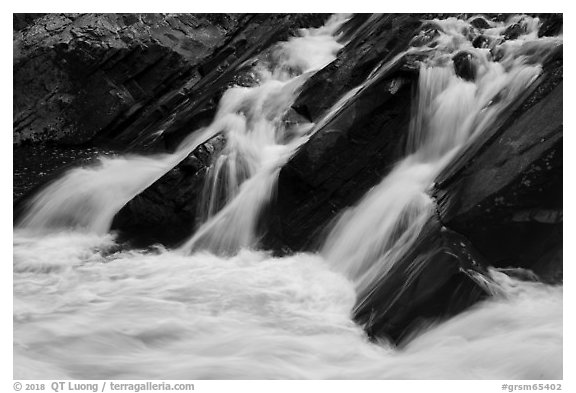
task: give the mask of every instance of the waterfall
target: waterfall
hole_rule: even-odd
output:
[[[419,51],[426,56],[420,65],[418,90],[408,137],[407,154],[378,185],[365,195],[358,205],[344,212],[335,223],[324,244],[322,253],[336,268],[354,281],[359,293],[364,293],[369,286],[387,272],[412,244],[433,210],[433,203],[427,192],[435,178],[460,149],[495,123],[498,118],[540,74],[543,55],[554,48],[560,38],[537,38],[537,26],[530,17],[528,33],[513,45],[503,44],[501,48],[503,58],[498,62],[494,61],[488,49],[474,48],[465,36],[469,23],[455,18],[433,21],[439,32],[437,37]],[[455,75],[452,57],[463,51],[470,53],[478,61],[475,80],[469,81]],[[488,32],[496,38],[506,30],[506,23],[495,24]],[[528,43],[536,50],[529,52],[520,43]]]
[[[205,141],[219,133],[227,135],[227,146],[216,167],[226,166],[228,183],[224,188],[224,197],[217,192],[207,196],[208,216],[212,215],[216,201],[223,197],[228,202],[239,192],[239,184],[247,177],[252,177],[256,171],[270,172],[269,168],[281,165],[298,143],[292,140],[296,137],[304,138],[305,126],[287,130],[280,123],[282,115],[287,111],[301,85],[316,71],[332,61],[342,44],[338,43],[335,36],[339,28],[350,16],[338,14],[333,16],[321,28],[301,29],[300,35],[277,45],[272,51],[271,60],[259,63],[254,71],[262,82],[254,88],[233,87],[224,93],[214,120],[208,128],[191,133],[173,154],[147,157],[133,156],[114,158],[100,158],[99,165],[71,170],[60,179],[52,183],[28,202],[27,212],[18,224],[19,228],[35,231],[72,228],[102,234],[109,230],[115,214],[129,201],[153,183]],[[265,204],[271,191],[271,185],[274,181],[272,176],[257,176],[269,185],[259,185],[266,193],[251,192],[256,200],[249,199],[248,203]],[[252,227],[260,208],[255,208],[250,217],[241,217],[246,226],[238,232],[243,232]],[[248,230],[247,240],[240,239],[231,241],[241,246],[247,246],[253,237],[252,230]],[[202,233],[216,233],[201,236],[220,237],[219,230],[202,229]],[[214,226],[229,224],[230,219],[220,218],[212,221]],[[192,249],[199,241],[194,237],[185,248]],[[219,182],[220,174],[218,169],[212,176],[214,184]],[[217,189],[217,184],[208,188],[208,194]],[[238,215],[230,217],[235,221]]]
[[[71,229],[100,234],[104,234],[109,231],[115,214],[130,200],[149,186],[174,166],[206,139],[214,135],[213,128],[197,131],[184,140],[175,153],[145,157],[134,155],[113,158],[101,157],[97,165],[71,169],[61,178],[53,182],[27,202],[27,210],[16,226],[22,230],[37,232],[48,232],[54,230]]]
[[[504,22],[489,21],[483,34],[498,43],[493,50],[473,47],[468,36],[471,20],[453,18],[425,21],[439,33],[384,61],[377,62],[365,80],[345,93],[313,124],[292,124],[284,121],[305,82],[334,59],[345,44],[338,32],[350,16],[333,15],[322,27],[299,30],[298,34],[245,63],[253,65],[254,86],[233,86],[223,93],[210,126],[192,131],[173,154],[101,158],[99,164],[70,170],[30,199],[26,212],[14,230],[13,253],[13,358],[15,379],[507,379],[562,379],[562,287],[512,278],[497,269],[489,268],[484,282],[493,296],[449,319],[420,326],[400,349],[385,339],[369,340],[363,328],[350,319],[355,306],[370,286],[388,272],[412,245],[436,207],[428,192],[435,178],[476,138],[493,128],[542,73],[542,60],[562,41],[562,37],[538,37],[539,19],[519,15]],[[335,219],[320,252],[304,252],[278,257],[258,248],[260,214],[274,198],[279,171],[308,139],[337,116],[354,98],[409,58],[416,59],[418,78],[404,156],[362,199]],[[185,159],[195,148],[216,135],[222,135],[226,144],[209,166],[199,207],[201,222],[184,245],[174,250],[158,245],[144,250],[120,248],[110,228],[114,215],[128,202]],[[462,53],[474,60],[474,76],[466,79],[455,71],[454,59]],[[501,40],[508,26],[521,21],[527,30],[515,40]]]
[[[304,124],[288,127],[282,123],[282,119],[295,99],[300,88],[313,73],[333,61],[337,52],[343,45],[338,43],[334,34],[346,20],[345,16],[335,15],[322,28],[303,30],[301,35],[281,44],[273,51],[271,61],[255,70],[261,82],[258,86],[250,88],[237,87],[228,91],[226,100],[230,100],[230,110],[238,115],[238,121],[234,127],[225,131],[227,143],[222,153],[211,168],[204,190],[202,209],[205,213],[206,221],[181,249],[187,253],[205,249],[221,254],[232,254],[243,248],[256,246],[257,239],[257,221],[264,206],[273,197],[279,170],[297,148],[310,137],[310,125]]]

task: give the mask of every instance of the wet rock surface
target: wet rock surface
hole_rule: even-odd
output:
[[[563,154],[562,121],[562,83],[518,117],[514,116],[478,151],[467,151],[457,163],[466,163],[461,166],[455,165],[438,178],[433,194],[437,200],[442,222],[449,228],[467,237],[487,258],[491,265],[499,267],[521,267],[530,269],[547,281],[557,282],[562,280],[562,161]],[[530,102],[531,96],[525,101]]]
[[[313,249],[320,237],[324,228],[338,212],[354,203],[386,174],[403,154],[409,126],[411,97],[416,75],[402,71],[399,64],[396,70],[385,75],[352,98],[344,106],[339,113],[318,130],[310,139],[282,169],[279,176],[277,198],[269,209],[267,234],[262,243],[268,248],[276,248],[280,244],[293,250]]]
[[[361,84],[378,64],[386,62],[402,51],[406,49],[409,41],[413,38],[415,29],[421,25],[421,15],[399,14],[376,14],[372,15],[360,14],[354,16],[348,24],[343,26],[344,40],[350,40],[340,52],[336,60],[315,74],[306,84],[293,106],[296,111],[311,121],[315,121],[321,116],[341,97],[351,89]]]
[[[383,177],[403,154],[410,120],[411,98],[417,79],[417,70],[407,67],[407,61],[401,59],[388,70],[379,70],[379,65],[391,60],[407,47],[421,21],[413,16],[377,15],[362,21],[354,32],[348,31],[352,39],[340,52],[336,60],[313,76],[304,87],[293,108],[307,119],[316,121],[353,87],[362,87],[341,104],[325,124],[321,124],[310,139],[280,171],[277,198],[268,209],[263,247],[279,250],[306,250],[315,249],[325,227],[338,212],[356,202],[366,191]],[[372,81],[360,86],[372,71],[375,75]],[[376,48],[369,49],[370,43],[377,44]]]
[[[453,57],[454,69],[456,74],[463,79],[469,81],[473,81],[476,76],[476,66],[474,62],[474,56],[470,53],[464,51],[457,54]]]
[[[175,246],[189,237],[197,225],[199,217],[196,210],[202,207],[201,200],[205,179],[214,158],[221,152],[225,145],[225,138],[221,135],[217,135],[198,147],[177,165],[144,191],[133,199],[118,212],[112,224],[112,230],[120,230],[120,241],[128,241],[137,246],[144,246],[156,243],[160,243],[169,246]]]
[[[475,303],[489,296],[489,290],[476,278],[485,275],[486,261],[463,236],[442,226],[437,216],[433,215],[425,225],[409,252],[400,259],[385,276],[375,281],[375,285],[364,293],[359,294],[359,302],[354,309],[354,317],[357,322],[362,324],[370,337],[385,337],[398,344],[407,339],[415,330],[425,327],[429,324],[455,315]]]
[[[68,144],[83,144],[98,135],[114,139],[121,146],[142,147],[140,142],[159,130],[174,109],[191,97],[202,96],[201,100],[205,101],[204,93],[195,91],[194,87],[201,81],[200,87],[208,85],[210,90],[218,90],[213,81],[230,67],[238,67],[243,61],[274,42],[286,38],[299,27],[321,24],[328,15],[291,14],[47,14],[32,21],[30,26],[14,33],[14,143],[18,145],[26,141],[36,142],[50,140]],[[186,118],[188,132],[194,130],[195,124]]]
[[[22,31],[14,34],[14,142],[55,140],[72,144],[85,143],[124,114],[149,104],[164,91],[175,87],[177,83],[190,78],[194,67],[211,55],[228,35],[232,34],[241,22],[237,17],[143,14],[47,14]]]

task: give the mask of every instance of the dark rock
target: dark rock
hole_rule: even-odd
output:
[[[475,80],[477,68],[474,60],[474,56],[468,52],[462,51],[453,56],[452,60],[454,64],[454,68],[456,75],[465,80],[471,81]]]
[[[490,42],[489,38],[483,35],[478,35],[472,42],[472,44],[474,48],[488,48],[490,44]]]
[[[526,33],[525,28],[524,26],[519,23],[515,23],[515,24],[509,26],[504,32],[504,38],[507,40],[514,40],[518,38],[521,35]]]
[[[411,336],[414,332],[430,323],[447,318],[456,314],[489,295],[488,289],[479,282],[478,277],[488,280],[485,274],[484,261],[468,240],[458,234],[443,227],[435,215],[426,223],[418,237],[406,253],[383,277],[374,280],[374,285],[358,296],[359,301],[354,310],[354,319],[363,326],[370,337],[375,338],[385,337],[398,344]]]
[[[538,16],[543,22],[539,29],[538,34],[539,37],[550,36],[556,36],[562,32],[563,26],[563,14],[542,14]]]
[[[358,16],[354,16],[351,21],[355,21],[355,31],[348,31],[351,40],[345,47],[341,49],[336,60],[318,72],[307,81],[295,103],[294,107],[298,112],[312,121],[316,121],[343,96],[351,89],[361,84],[375,68],[378,64],[387,62],[399,53],[407,49],[409,43],[421,25],[421,15],[403,14],[374,14],[367,18],[362,13]],[[317,97],[322,97],[321,101]]]
[[[197,209],[201,204],[201,194],[203,189],[205,178],[214,158],[221,152],[225,144],[225,137],[219,134],[198,147],[182,161],[149,187],[126,204],[116,215],[112,224],[112,230],[120,231],[120,240],[129,242],[138,246],[145,246],[156,243],[172,246],[178,245],[192,234],[196,226],[198,217]]]
[[[208,58],[244,23],[241,17],[227,15],[227,24],[212,23],[208,17],[183,14],[167,15],[135,14],[128,16],[120,14],[50,14],[37,20],[27,29],[14,34],[14,142],[56,140],[72,144],[85,143],[120,117],[153,103],[166,91],[174,88],[193,76],[195,67]]]
[[[314,248],[323,229],[331,218],[342,209],[354,203],[390,170],[394,162],[402,156],[406,140],[410,116],[411,94],[416,85],[417,70],[406,66],[406,62],[401,61],[385,73],[379,75],[371,85],[354,96],[338,111],[328,123],[321,127],[282,169],[279,176],[277,198],[268,209],[263,247],[276,250],[298,250]],[[356,21],[356,32],[347,31],[352,40],[340,51],[336,60],[313,76],[305,85],[293,108],[301,117],[318,123],[337,101],[353,88],[362,84],[371,72],[377,74],[376,67],[389,62],[406,48],[418,29],[422,27],[420,20],[424,15],[373,15],[368,18],[361,14],[362,22]]]
[[[13,13],[13,30],[18,31],[23,29],[34,23],[35,20],[47,14],[44,13]]]
[[[161,150],[173,147],[161,138],[176,126],[182,135],[172,138],[173,146],[196,128],[196,116],[200,116],[200,126],[207,110],[212,110],[226,84],[233,80],[233,71],[220,79],[225,70],[238,68],[242,62],[278,41],[288,38],[297,28],[321,25],[328,16],[324,14],[260,14],[256,15],[210,14],[49,14],[37,20],[28,28],[14,34],[14,142],[56,140],[61,143],[78,144],[91,140],[95,136],[110,139],[119,146]],[[186,113],[176,119],[175,113],[192,106],[192,114]]]
[[[491,27],[489,23],[485,19],[481,17],[478,17],[470,21],[471,27],[472,26],[478,29],[487,29]]]
[[[433,194],[437,200],[442,222],[449,228],[467,237],[487,259],[491,265],[499,267],[518,267],[531,269],[545,281],[556,282],[561,280],[562,272],[562,99],[562,65],[550,68],[540,79],[540,83],[525,100],[521,100],[517,110],[511,110],[504,124],[480,138],[466,150],[438,177]]]
[[[277,199],[271,203],[266,221],[269,225],[263,243],[266,248],[278,250],[284,247],[299,250],[314,248],[325,225],[342,209],[353,204],[361,198],[368,189],[378,183],[382,178],[403,155],[409,126],[412,92],[416,85],[417,74],[403,72],[400,62],[388,72],[377,77],[374,82],[349,100],[334,117],[321,127],[281,170],[277,188]]]

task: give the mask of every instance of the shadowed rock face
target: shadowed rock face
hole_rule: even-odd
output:
[[[374,281],[375,285],[359,296],[359,302],[354,309],[354,317],[357,322],[362,324],[370,337],[386,337],[394,342],[399,343],[414,330],[433,320],[442,319],[455,315],[488,295],[487,289],[479,284],[474,277],[485,273],[485,260],[464,237],[442,226],[435,214],[424,226],[418,238],[408,253],[401,258],[383,278]]]
[[[338,212],[354,203],[386,174],[397,160],[403,156],[410,119],[411,97],[417,81],[417,73],[410,70],[405,61],[401,60],[387,71],[377,76],[373,82],[358,92],[324,125],[319,128],[310,139],[282,169],[279,176],[277,198],[270,206],[265,220],[267,232],[263,240],[264,247],[282,251],[314,249],[323,229]],[[350,42],[341,50],[336,60],[312,77],[293,106],[296,111],[311,120],[317,121],[349,90],[362,84],[370,73],[408,47],[417,27],[422,23],[412,15],[376,15],[365,19],[349,21],[358,23],[355,31],[349,30],[345,33],[352,37]]]
[[[88,141],[97,135],[107,136],[122,146],[131,145],[133,149],[148,147],[155,142],[163,149],[164,145],[149,137],[172,120],[170,116],[177,106],[198,95],[194,89],[197,83],[217,92],[222,86],[214,86],[215,79],[229,68],[238,67],[242,61],[275,42],[288,37],[292,30],[300,27],[321,24],[328,15],[290,14],[235,15],[229,14],[48,14],[32,21],[30,26],[14,33],[14,143],[56,140],[61,143],[80,144]],[[194,131],[196,125],[186,117],[186,132]]]
[[[279,176],[277,198],[269,209],[268,224],[268,233],[264,240],[265,247],[276,248],[279,244],[293,250],[298,250],[314,248],[314,243],[327,223],[340,211],[360,199],[368,189],[379,181],[403,155],[410,121],[410,104],[416,76],[398,68],[386,75],[353,98],[333,119],[315,133],[311,138],[282,169]]]
[[[477,150],[469,149],[438,178],[433,193],[438,202],[438,210],[443,224],[468,238],[493,266],[530,268],[547,281],[562,281],[562,156],[562,127],[563,121],[562,102],[562,66],[556,62],[550,65],[539,86],[512,115],[506,123],[492,135],[488,141],[478,141]]]
[[[235,16],[222,17],[181,15],[165,16],[157,14],[48,14],[36,20],[29,28],[15,34],[14,61],[14,106],[15,142],[53,140],[75,144],[86,142],[124,113],[137,109],[162,95],[162,90],[173,88],[176,82],[193,78],[193,68],[211,55],[243,21]]]
[[[16,31],[22,30],[32,24],[37,19],[45,15],[45,13],[13,13],[13,30]]]

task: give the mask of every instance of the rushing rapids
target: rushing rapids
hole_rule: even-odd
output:
[[[173,155],[102,158],[98,165],[71,170],[31,199],[27,210],[14,231],[14,378],[146,379],[291,379],[295,378],[400,379],[551,379],[562,378],[562,287],[517,280],[490,268],[488,285],[495,296],[448,320],[419,329],[398,349],[385,340],[371,342],[350,316],[359,297],[406,252],[435,207],[426,192],[438,174],[464,146],[497,122],[498,116],[520,97],[541,72],[541,62],[563,37],[538,37],[539,19],[519,15],[505,22],[489,22],[483,33],[489,40],[498,41],[510,25],[522,22],[526,32],[491,49],[472,44],[467,34],[471,22],[454,18],[429,21],[439,33],[423,43],[419,42],[387,63],[377,65],[367,79],[339,99],[317,124],[285,125],[282,120],[308,78],[335,59],[340,47],[340,29],[349,17],[335,15],[323,27],[302,30],[299,36],[277,45],[254,66],[257,83],[254,87],[232,87],[224,93],[212,124],[190,134]],[[406,156],[360,202],[337,219],[320,252],[276,257],[258,249],[258,220],[266,204],[273,199],[279,170],[299,147],[353,97],[407,56],[415,56],[419,69],[419,85],[412,116]],[[119,250],[113,234],[108,233],[115,214],[130,200],[182,160],[201,143],[220,133],[227,139],[223,152],[214,159],[203,192],[203,223],[180,249]],[[452,58],[463,52],[475,59],[474,78],[457,75]]]

